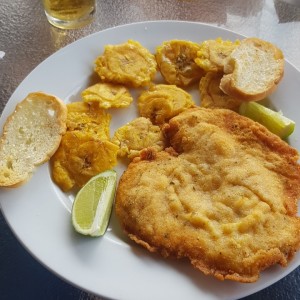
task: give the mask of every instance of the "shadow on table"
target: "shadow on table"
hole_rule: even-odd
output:
[[[279,23],[295,22],[299,22],[300,20],[300,0],[274,0],[275,9],[279,19]]]

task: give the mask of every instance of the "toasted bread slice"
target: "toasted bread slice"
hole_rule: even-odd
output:
[[[232,52],[224,68],[224,72],[227,73],[221,80],[220,85],[221,90],[230,96],[238,99],[242,101],[256,101],[261,100],[270,94],[275,90],[283,75],[284,69],[284,60],[282,51],[273,44],[257,38],[248,38],[243,40],[239,46]]]
[[[2,136],[0,138],[0,186],[11,187],[15,187],[20,185],[28,180],[33,172],[35,167],[49,160],[59,146],[61,140],[61,136],[66,132],[66,124],[67,110],[65,104],[61,100],[54,96],[40,92],[31,93],[21,102],[17,105],[15,111],[9,116],[4,125]]]

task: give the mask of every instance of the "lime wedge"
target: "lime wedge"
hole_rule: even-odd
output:
[[[273,133],[277,135],[283,139],[288,137],[289,135],[293,133],[295,126],[295,122],[291,120],[284,116],[279,112],[274,111],[258,103],[254,102],[245,102],[240,105],[239,112],[240,114],[245,116],[263,125]]]
[[[115,193],[117,175],[114,170],[108,170],[97,175],[90,179],[81,189],[76,196],[72,208],[72,224],[76,231],[84,235],[96,236],[100,236],[104,234],[108,225]]]

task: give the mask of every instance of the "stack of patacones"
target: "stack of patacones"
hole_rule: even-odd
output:
[[[176,40],[167,41],[157,47],[155,55],[139,43],[131,40],[123,44],[106,46],[104,52],[95,60],[95,72],[100,76],[100,82],[88,88],[82,92],[82,101],[68,105],[69,109],[67,128],[67,133],[62,142],[59,150],[52,160],[53,164],[53,177],[56,183],[65,191],[70,190],[75,186],[80,187],[90,178],[100,172],[113,167],[117,162],[117,156],[133,158],[138,155],[142,149],[152,146],[158,150],[164,149],[166,142],[161,129],[166,122],[186,109],[196,105],[187,89],[196,84],[200,81],[200,105],[207,108],[212,107],[226,108],[237,110],[242,101],[260,100],[273,91],[283,74],[283,57],[279,49],[267,42],[253,38],[235,42],[219,40],[209,40],[199,44],[190,41]],[[129,88],[139,89],[140,94],[137,100],[139,117],[115,132],[113,138],[109,139],[109,121],[111,117],[105,110],[109,108],[126,107],[133,101]],[[158,69],[166,83],[155,84],[155,79]],[[96,130],[107,133],[98,135],[89,130],[90,125],[102,128]],[[102,150],[94,152],[95,147]],[[101,119],[95,115],[102,115]],[[119,147],[114,147],[112,143]]]
[[[103,54],[99,56],[95,62],[95,70],[100,78],[100,82],[88,88],[82,92],[82,101],[68,104],[67,131],[63,138],[59,148],[52,160],[54,181],[65,191],[82,186],[92,177],[100,172],[115,166],[117,162],[117,156],[123,157],[127,156],[131,159],[138,155],[142,149],[152,146],[158,150],[164,149],[166,143],[165,138],[161,130],[162,126],[172,118],[188,108],[195,106],[192,96],[184,89],[196,84],[200,81],[200,106],[208,108],[228,108],[236,111],[243,101],[261,100],[274,90],[282,76],[284,61],[281,51],[272,44],[255,38],[251,38],[235,42],[219,40],[209,40],[199,44],[190,41],[176,40],[167,41],[157,47],[155,55],[136,41],[130,40],[124,44],[114,45],[107,45]],[[110,108],[120,108],[129,106],[133,100],[129,88],[139,89],[140,95],[137,100],[139,117],[115,132],[114,136],[111,140],[109,131],[111,117],[106,110]],[[15,174],[11,165],[15,159],[4,154],[6,163],[2,176],[4,185],[13,185],[18,183],[9,182],[10,173],[26,178],[32,173],[32,168],[22,174],[18,170]],[[155,79],[158,69],[167,84],[155,84]],[[49,96],[38,93],[35,99],[41,99],[40,103]],[[2,139],[2,144],[7,143],[6,132]]]

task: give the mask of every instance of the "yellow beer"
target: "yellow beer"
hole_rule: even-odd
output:
[[[43,0],[44,8],[49,22],[53,25],[57,27],[68,29],[69,28],[75,28],[80,27],[87,24],[91,22],[95,11],[95,0]]]

